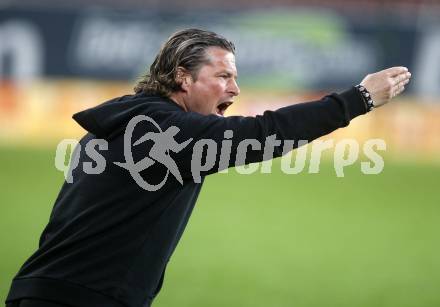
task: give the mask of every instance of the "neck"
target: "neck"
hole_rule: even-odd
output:
[[[183,96],[179,93],[173,93],[168,97],[172,100],[177,104],[183,108],[187,113],[188,111],[188,110],[185,104],[185,101]]]

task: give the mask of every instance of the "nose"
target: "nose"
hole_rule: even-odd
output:
[[[240,90],[238,85],[235,79],[233,77],[229,85],[228,92],[234,96],[238,96],[240,94]]]

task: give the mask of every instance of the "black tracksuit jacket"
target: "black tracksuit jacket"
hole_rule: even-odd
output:
[[[74,115],[74,119],[89,132],[81,140],[82,149],[79,155],[79,165],[72,171],[73,183],[65,182],[56,200],[48,223],[41,236],[38,249],[23,265],[12,283],[7,302],[23,298],[40,298],[79,307],[149,307],[161,287],[166,266],[184,230],[200,192],[204,176],[219,170],[218,163],[210,170],[202,173],[202,181],[197,183],[192,179],[191,168],[192,145],[200,139],[212,139],[220,146],[226,130],[233,130],[231,159],[229,166],[234,166],[237,144],[243,139],[258,139],[262,145],[267,137],[275,134],[278,140],[312,140],[348,125],[351,119],[366,112],[366,107],[359,93],[354,87],[340,94],[332,94],[316,101],[289,106],[254,117],[203,115],[192,112],[186,112],[174,102],[166,98],[148,96],[141,94],[120,97]],[[174,125],[180,129],[175,139],[179,144],[191,138],[192,142],[178,153],[168,152],[176,163],[183,179],[183,186],[171,173],[163,187],[156,191],[147,191],[138,186],[127,170],[112,162],[125,162],[124,150],[124,132],[128,122],[136,115],[146,115],[153,119],[163,131]],[[95,162],[84,150],[87,142],[96,138],[106,139],[109,149],[98,151],[106,160],[105,172],[99,174],[85,174],[82,162]],[[167,169],[158,162],[141,172],[142,177],[151,184],[159,183],[164,177]],[[152,143],[148,142],[132,147],[134,162],[148,156]],[[144,121],[135,126],[132,143],[149,131],[158,132],[150,123]],[[263,161],[262,150],[249,150],[246,163]],[[274,157],[280,157],[283,153],[281,145],[275,148]]]

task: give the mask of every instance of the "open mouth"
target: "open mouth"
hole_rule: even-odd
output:
[[[222,116],[224,116],[224,114],[228,107],[234,103],[231,101],[227,101],[229,102],[224,102],[218,105],[217,108],[217,115]]]

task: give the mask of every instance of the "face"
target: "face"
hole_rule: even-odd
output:
[[[216,47],[211,47],[206,50],[206,54],[210,61],[209,63],[202,66],[199,70],[196,81],[189,75],[186,76],[185,80],[182,84],[182,88],[184,92],[184,103],[187,110],[200,113],[204,115],[215,114],[220,116],[224,116],[224,112],[233,102],[234,97],[238,95],[240,91],[236,82],[237,76],[237,72],[235,64],[235,56],[229,51]]]

